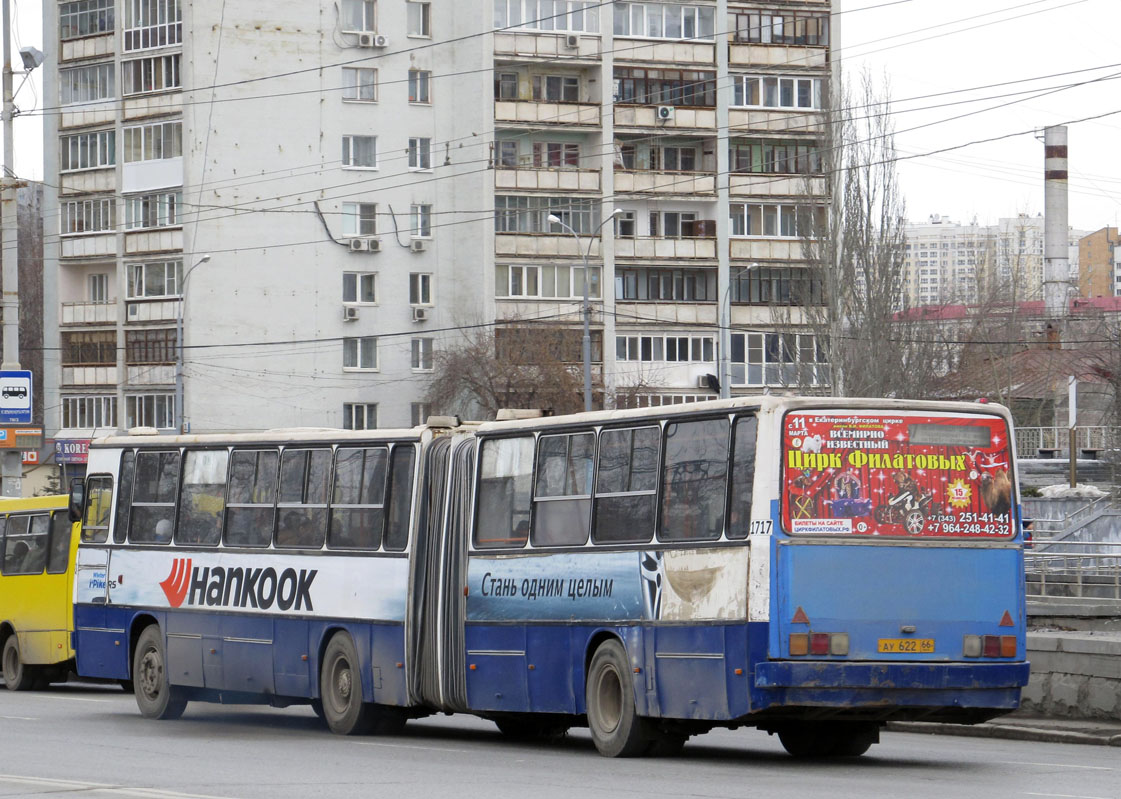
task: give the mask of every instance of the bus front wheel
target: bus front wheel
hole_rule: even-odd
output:
[[[133,660],[133,683],[136,700],[141,713],[148,718],[166,720],[179,718],[185,710],[188,701],[181,696],[181,690],[171,685],[167,673],[167,663],[162,634],[158,626],[153,624],[144,629],[138,640]]]
[[[25,664],[22,660],[17,636],[13,633],[7,639],[4,644],[2,656],[2,671],[6,687],[10,690],[17,691],[28,690],[33,687],[38,676],[35,669]]]
[[[352,638],[345,632],[337,632],[329,641],[325,651],[320,674],[320,700],[323,717],[332,732],[345,735],[396,732],[404,725],[404,717],[391,708],[383,708],[363,701],[360,659]]]
[[[625,650],[619,641],[612,639],[603,642],[596,650],[591,662],[586,683],[586,707],[589,727],[593,741],[600,754],[609,757],[630,757],[644,754],[650,742],[644,733],[643,720],[637,715],[634,698],[632,670],[629,666]]]

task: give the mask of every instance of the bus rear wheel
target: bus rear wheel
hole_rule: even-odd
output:
[[[352,639],[346,632],[337,632],[330,640],[325,651],[320,674],[320,702],[323,717],[330,729],[337,734],[350,735],[373,733],[378,734],[388,734],[399,732],[406,723],[406,716],[397,708],[363,702],[360,659]]]
[[[13,691],[22,691],[31,689],[35,684],[38,677],[37,670],[33,667],[26,665],[22,660],[17,636],[13,633],[6,640],[3,647],[2,660],[2,671],[6,687]]]
[[[871,746],[879,741],[879,727],[874,723],[821,722],[793,724],[778,730],[780,741],[788,753],[797,758],[814,759],[832,757],[856,757],[864,754]]]
[[[590,665],[586,682],[586,707],[589,727],[593,741],[600,754],[609,757],[631,757],[644,754],[649,746],[649,740],[645,733],[643,721],[637,714],[634,700],[633,681],[625,650],[619,641],[612,639],[603,642],[596,650]]]
[[[185,710],[188,701],[182,697],[182,690],[170,684],[167,672],[167,663],[162,634],[158,625],[152,624],[143,630],[138,640],[133,659],[133,686],[138,707],[143,717],[170,721],[179,718]]]

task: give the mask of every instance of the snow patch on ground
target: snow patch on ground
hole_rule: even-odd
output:
[[[1073,488],[1066,484],[1055,485],[1040,487],[1039,492],[1041,496],[1049,499],[1070,498],[1077,498],[1094,499],[1108,496],[1108,492],[1091,485],[1078,485]]]

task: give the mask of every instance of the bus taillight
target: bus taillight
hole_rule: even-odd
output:
[[[1016,636],[974,635],[965,635],[963,641],[963,656],[968,657],[1016,657],[1018,646]]]
[[[845,633],[791,633],[789,637],[789,655],[794,656],[803,656],[808,655],[823,656],[827,655],[838,656],[846,656],[849,652],[849,635]]]

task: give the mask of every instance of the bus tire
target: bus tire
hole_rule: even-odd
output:
[[[322,705],[324,719],[332,732],[344,735],[366,734],[373,731],[374,723],[372,708],[363,701],[361,682],[360,660],[355,646],[349,634],[340,631],[334,634],[326,647],[320,672],[320,701]]]
[[[13,632],[5,641],[2,654],[2,672],[7,689],[14,691],[23,691],[31,689],[35,684],[38,677],[37,670],[22,661],[17,635]]]
[[[846,724],[847,729],[837,738],[833,753],[837,757],[858,757],[866,753],[872,745],[879,742],[879,727],[875,722]]]
[[[527,742],[547,742],[559,740],[565,736],[570,729],[570,725],[563,722],[547,720],[537,720],[533,717],[526,718],[516,717],[502,717],[492,719],[503,736],[513,740]]]
[[[133,675],[134,693],[140,713],[148,719],[171,720],[179,718],[186,708],[187,700],[182,697],[182,690],[170,684],[167,671],[167,663],[162,633],[158,625],[153,624],[146,627],[139,636],[133,658]]]
[[[624,647],[618,640],[611,639],[603,642],[595,651],[588,671],[585,694],[588,724],[594,744],[601,755],[608,757],[631,757],[644,754],[650,742],[645,732],[643,720],[637,715],[630,668]]]

